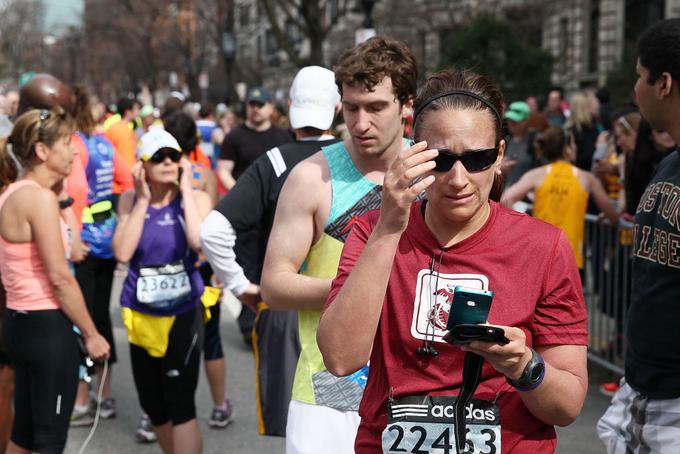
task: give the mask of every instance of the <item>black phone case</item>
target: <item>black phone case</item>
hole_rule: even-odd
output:
[[[443,338],[446,342],[454,344],[465,344],[477,340],[488,342],[494,342],[504,345],[510,342],[505,335],[504,330],[501,328],[475,324],[460,324],[453,327]]]

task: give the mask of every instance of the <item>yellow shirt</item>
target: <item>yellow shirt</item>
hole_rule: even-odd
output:
[[[534,217],[545,221],[562,229],[566,234],[569,240],[579,268],[583,268],[583,259],[582,252],[584,233],[584,222],[588,199],[588,194],[583,187],[577,175],[577,168],[571,164],[564,161],[557,161],[547,166],[545,178],[541,185],[536,190],[533,211]]]

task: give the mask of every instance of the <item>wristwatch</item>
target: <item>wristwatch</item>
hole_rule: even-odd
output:
[[[59,206],[62,210],[67,208],[73,205],[74,201],[75,200],[71,197],[69,197],[63,200],[59,200]]]
[[[531,358],[525,367],[519,379],[515,380],[506,377],[508,383],[519,391],[524,392],[530,391],[538,387],[543,381],[545,374],[545,364],[541,355],[533,349],[530,349],[532,353],[532,357]]]

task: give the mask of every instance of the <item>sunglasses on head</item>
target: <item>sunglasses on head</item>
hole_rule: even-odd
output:
[[[42,109],[41,111],[40,109],[39,120],[38,135],[39,139],[42,138],[44,129],[45,123],[50,117],[51,116],[51,112],[50,111],[46,109]]]
[[[149,160],[151,162],[157,164],[164,162],[166,158],[170,158],[173,163],[178,163],[181,158],[181,153],[177,150],[170,148],[164,148],[155,152]]]
[[[438,148],[438,156],[434,158],[435,166],[434,171],[439,172],[448,172],[454,166],[457,161],[461,162],[468,172],[479,172],[487,169],[493,165],[498,157],[499,146],[492,148],[472,150],[454,154],[447,148]]]

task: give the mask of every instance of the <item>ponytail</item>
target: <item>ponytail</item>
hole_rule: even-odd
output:
[[[12,158],[11,144],[9,143],[9,139],[0,139],[0,190],[3,189],[13,182],[18,178],[18,170],[13,157]]]
[[[499,173],[494,173],[494,177],[492,187],[489,195],[489,199],[496,202],[500,202],[502,194],[504,190],[504,176]]]
[[[84,86],[78,85],[73,88],[74,103],[73,108],[73,115],[77,130],[82,132],[88,136],[94,132],[96,125],[92,112],[90,104],[89,96]]]

